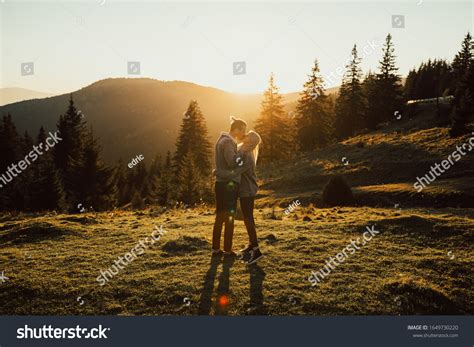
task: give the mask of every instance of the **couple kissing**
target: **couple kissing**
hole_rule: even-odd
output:
[[[216,212],[212,242],[212,252],[213,256],[235,257],[240,256],[248,265],[253,264],[263,257],[259,248],[254,219],[254,204],[258,186],[255,172],[259,146],[261,142],[260,136],[254,131],[246,132],[247,123],[243,120],[231,117],[230,131],[221,133],[215,145],[215,158],[216,168],[214,172],[216,178],[215,189]],[[248,245],[237,253],[233,252],[232,248],[234,228],[234,219],[239,198],[244,222],[247,230],[249,240]],[[224,226],[224,252],[220,247],[220,243],[223,224]]]

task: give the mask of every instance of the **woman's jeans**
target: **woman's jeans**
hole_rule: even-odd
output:
[[[251,197],[240,197],[240,204],[245,225],[248,233],[250,246],[254,247],[258,247],[258,243],[256,231],[254,218],[253,214],[255,197],[253,196]]]

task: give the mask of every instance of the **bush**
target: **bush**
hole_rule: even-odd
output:
[[[332,176],[323,189],[322,196],[323,201],[326,205],[333,206],[345,206],[353,204],[354,198],[351,189],[345,180],[342,176]]]

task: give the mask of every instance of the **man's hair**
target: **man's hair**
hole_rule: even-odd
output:
[[[231,118],[231,126],[230,131],[232,131],[236,129],[244,129],[247,125],[247,123],[243,120],[238,118],[232,117]]]

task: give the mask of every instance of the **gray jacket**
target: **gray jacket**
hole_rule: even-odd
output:
[[[241,174],[233,171],[237,166],[240,162],[238,157],[237,159],[237,143],[229,133],[222,132],[216,143],[215,147],[216,179],[217,182],[226,182],[233,181],[240,184],[241,178]],[[222,174],[223,171],[226,174]]]
[[[241,197],[251,197],[256,196],[258,188],[257,181],[257,177],[255,172],[256,166],[254,157],[252,153],[253,152],[245,151],[241,148],[237,152],[236,158],[239,158],[237,168],[230,170],[222,170],[216,169],[215,174],[220,177],[227,181],[232,180],[237,174],[240,178],[239,195]]]
[[[254,156],[253,156],[252,152],[245,152],[239,149],[238,154],[242,154],[243,159],[244,163],[242,168],[241,181],[239,191],[239,197],[252,197],[256,196],[258,188],[257,181],[257,177],[255,171],[256,168]]]

